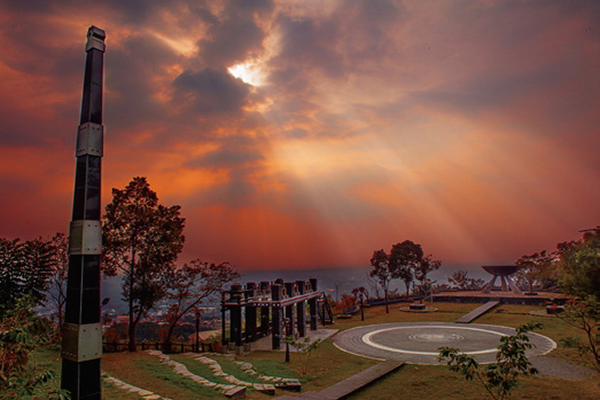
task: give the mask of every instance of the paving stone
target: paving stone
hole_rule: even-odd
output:
[[[246,388],[242,386],[240,386],[227,390],[224,394],[224,395],[230,398],[236,398],[245,397]]]
[[[253,386],[255,390],[266,394],[273,395],[275,394],[275,386],[268,384],[254,384]]]

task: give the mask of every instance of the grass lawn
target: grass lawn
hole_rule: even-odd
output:
[[[262,375],[299,378],[303,385],[303,391],[319,391],[376,364],[376,361],[352,355],[338,350],[333,344],[332,339],[325,340],[308,358],[305,354],[291,353],[291,363],[284,363],[284,352],[256,351],[236,359],[251,363],[256,371]],[[349,397],[351,399],[484,399],[490,397],[478,382],[466,382],[462,376],[449,370],[447,366],[407,365]],[[174,399],[225,398],[215,390],[202,386],[174,372],[171,366],[158,363],[158,358],[142,352],[132,354],[126,353],[109,353],[103,355],[102,364],[103,371],[118,379],[160,395]],[[583,400],[600,399],[600,374],[581,380],[570,380],[538,376],[522,378],[520,386],[513,391],[513,399],[550,399],[554,400],[571,399]],[[343,330],[362,325],[369,325],[390,322],[453,322],[459,317],[476,308],[480,304],[452,303],[434,303],[427,306],[439,308],[438,312],[426,313],[411,313],[399,311],[399,305],[390,306],[390,313],[386,315],[384,306],[372,307],[365,310],[365,321],[361,323],[359,313],[350,319],[336,321],[332,328]],[[530,311],[542,310],[542,306],[500,305],[473,322],[514,327],[526,322],[543,322],[544,328],[538,332],[551,338],[557,342],[569,336],[582,337],[581,333],[558,318],[529,315]],[[191,372],[218,383],[224,382],[222,378],[215,377],[205,365],[185,355],[171,355],[174,360],[184,364]],[[218,361],[224,371],[248,382],[261,382],[255,377],[245,374],[238,366],[223,356],[210,356]],[[590,358],[580,356],[575,350],[559,347],[550,354],[593,369]],[[102,387],[104,399],[139,399],[137,395],[127,393],[104,380]],[[58,351],[45,349],[38,353],[38,362],[48,364],[59,370],[60,362]],[[248,389],[248,398],[260,400],[272,397]]]

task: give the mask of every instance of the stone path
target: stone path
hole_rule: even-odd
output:
[[[530,362],[539,370],[540,375],[544,375],[566,379],[578,380],[583,379],[588,376],[594,375],[598,373],[597,371],[578,365],[572,363],[566,360],[550,356],[539,356],[530,358]]]
[[[201,356],[200,358],[205,358],[206,362],[200,361],[210,365],[209,366],[215,376],[220,376],[232,384],[220,384],[212,382],[205,378],[191,373],[184,364],[179,363],[173,360],[167,355],[158,350],[148,350],[147,353],[151,355],[159,357],[161,362],[173,367],[176,373],[186,376],[194,381],[207,387],[213,388],[225,394],[229,391],[236,390],[241,390],[242,386],[245,390],[245,386],[252,386],[252,383],[244,382],[241,381],[236,378],[222,372],[220,365],[215,361]]]
[[[460,351],[473,355],[479,363],[491,363],[495,362],[496,349],[502,336],[516,334],[513,328],[493,325],[475,324],[468,325],[449,323],[416,322],[414,323],[391,323],[357,327],[339,333],[333,339],[335,344],[339,349],[357,355],[382,360],[393,360],[416,364],[440,364],[437,360],[438,353],[437,349],[442,346],[457,347]],[[556,347],[556,343],[547,337],[534,333],[529,333],[530,340],[536,347],[526,352],[529,357],[546,354]]]
[[[501,302],[497,301],[489,301],[472,311],[462,316],[455,321],[458,323],[469,323],[498,305]]]
[[[115,378],[103,373],[104,380],[109,382],[121,389],[129,392],[136,393],[144,399],[149,400],[172,400],[161,396],[152,392],[132,385]]]
[[[289,400],[293,399],[312,400],[334,400],[341,399],[378,379],[399,368],[405,363],[402,362],[390,361],[386,361],[371,367],[352,376],[319,392],[306,392],[298,396],[282,396],[275,399],[278,400]]]

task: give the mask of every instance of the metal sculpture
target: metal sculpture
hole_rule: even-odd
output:
[[[501,266],[481,266],[487,272],[494,276],[483,288],[483,293],[488,293],[493,290],[496,279],[500,276],[501,286],[501,292],[507,292],[509,288],[512,292],[516,294],[520,294],[521,290],[516,286],[509,276],[517,271],[518,267],[514,265],[505,265]]]

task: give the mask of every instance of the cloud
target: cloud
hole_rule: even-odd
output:
[[[218,168],[235,168],[244,166],[263,160],[264,156],[258,151],[254,149],[229,149],[225,148],[220,150],[211,151],[196,158],[188,161],[185,164],[186,167]]]
[[[173,85],[175,92],[174,101],[177,105],[181,104],[186,108],[190,108],[193,112],[203,115],[209,114],[238,113],[246,103],[249,92],[248,85],[235,78],[224,70],[216,70],[208,68],[195,72],[188,70],[184,71],[174,80]]]
[[[430,2],[335,0],[325,2],[249,0],[207,1],[115,1],[86,3],[69,0],[37,3],[5,1],[0,6],[0,150],[4,236],[64,226],[72,203],[73,147],[81,96],[85,31],[91,23],[106,29],[105,92],[106,157],[103,161],[105,187],[122,187],[135,175],[147,176],[162,198],[173,204],[182,204],[189,222],[189,244],[214,252],[215,259],[265,266],[357,263],[366,263],[371,251],[407,238],[419,241],[430,251],[453,260],[506,260],[577,235],[577,229],[597,224],[599,191],[590,182],[597,182],[600,160],[597,156],[600,97],[600,27],[598,2],[548,2],[462,1]],[[250,61],[264,84],[252,87],[226,72],[230,66]],[[30,211],[53,208],[51,219]]]

